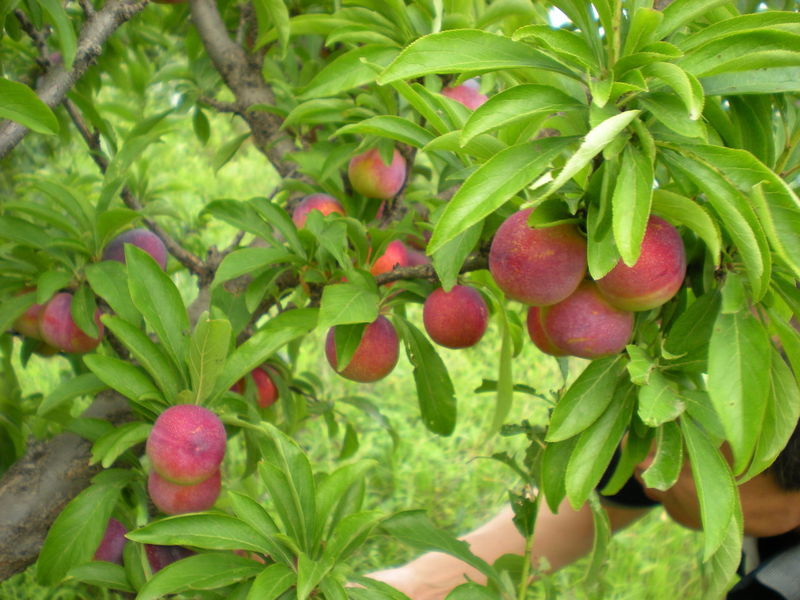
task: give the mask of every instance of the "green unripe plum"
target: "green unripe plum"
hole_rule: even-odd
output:
[[[684,244],[677,229],[662,218],[650,215],[642,242],[640,256],[634,265],[629,267],[621,259],[609,273],[597,281],[597,285],[605,297],[616,307],[632,311],[645,311],[660,306],[672,298],[680,289],[686,273],[686,258]]]
[[[215,413],[198,405],[183,404],[170,407],[161,413],[155,422],[146,443],[146,452],[155,471],[163,478],[171,482],[183,485],[199,483],[211,477],[219,468],[225,454],[226,438],[224,426]]]
[[[163,478],[154,471],[150,473],[148,480],[148,492],[151,499],[157,508],[166,514],[171,515],[208,510],[213,507],[219,495],[221,487],[221,476],[218,470],[208,478],[198,483],[185,485],[174,483]]]
[[[358,193],[368,198],[388,200],[394,197],[402,188],[405,182],[406,172],[406,164],[405,160],[398,150],[394,149],[392,162],[388,165],[383,161],[377,148],[373,148],[352,158],[348,167],[348,175],[351,186]]]
[[[95,311],[94,320],[98,330],[98,336],[94,339],[82,331],[74,321],[71,314],[72,294],[66,292],[62,292],[54,295],[41,311],[39,319],[39,330],[41,337],[48,345],[65,352],[72,353],[85,353],[94,349],[99,345],[104,333],[104,327],[100,320],[100,310]]]
[[[528,226],[527,220],[533,209],[524,209],[509,216],[498,229],[491,244],[489,256],[489,269],[496,283],[509,298],[534,306],[548,306],[561,301],[574,291],[585,276],[587,262],[586,257],[586,241],[575,226],[567,224],[535,229]]]
[[[428,334],[435,343],[449,348],[465,348],[475,345],[484,335],[488,321],[488,309],[482,296],[473,288],[468,286],[456,285],[448,293],[442,288],[435,289],[427,298],[423,306],[423,324]]]
[[[167,251],[165,246],[161,239],[155,234],[149,230],[144,228],[139,228],[126,231],[113,239],[105,248],[102,257],[103,260],[114,260],[120,262],[125,263],[125,255],[124,248],[125,244],[131,244],[140,248],[149,254],[161,266],[162,270],[166,270],[167,260]]]
[[[310,212],[316,210],[320,212],[324,215],[335,213],[345,215],[344,209],[337,199],[330,195],[322,193],[317,193],[304,197],[295,207],[292,213],[292,219],[298,230],[304,226]]]
[[[327,359],[332,368],[343,377],[355,381],[365,383],[373,382],[383,378],[391,372],[397,363],[399,355],[399,340],[395,329],[391,322],[382,315],[364,329],[362,338],[350,362],[341,371],[337,367],[335,340],[335,327],[330,329],[326,337],[325,351]]]
[[[613,307],[600,292],[594,282],[584,280],[572,295],[554,305],[541,308],[541,321],[543,332],[556,349],[562,350],[565,354],[589,359],[593,359],[618,353],[624,349],[632,334],[634,319],[633,313]]]

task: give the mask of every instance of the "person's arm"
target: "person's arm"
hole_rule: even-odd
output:
[[[545,556],[552,572],[585,555],[591,549],[594,531],[591,511],[587,505],[575,512],[565,500],[559,508],[558,514],[552,513],[546,504],[542,505],[537,519],[533,545],[532,562],[536,568],[541,558]],[[455,587],[469,580],[483,583],[486,579],[479,571],[455,558],[444,553],[432,552],[423,555],[403,566],[372,573],[366,576],[384,582],[398,589],[414,600],[441,600]],[[512,522],[513,512],[509,506],[485,524],[461,538],[469,544],[472,552],[490,564],[504,554],[524,554],[525,541]],[[614,531],[622,528],[646,513],[647,509],[632,509],[604,505]]]

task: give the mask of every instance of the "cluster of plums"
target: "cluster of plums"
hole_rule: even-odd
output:
[[[595,281],[587,278],[586,241],[575,225],[566,224],[534,229],[527,224],[532,208],[516,212],[506,219],[495,234],[489,253],[489,269],[495,281],[507,296],[530,306],[527,318],[527,327],[531,338],[538,348],[547,353],[558,356],[569,355],[592,359],[620,352],[631,339],[634,321],[633,312],[648,310],[662,305],[674,296],[681,287],[686,271],[685,249],[678,230],[662,218],[651,215],[647,224],[638,260],[630,267],[621,260],[604,276]]]
[[[100,343],[104,334],[104,327],[100,320],[100,310],[96,311],[93,317],[98,333],[96,337],[89,336],[76,324],[72,316],[73,293],[62,291],[55,294],[44,304],[35,303],[16,319],[13,326],[14,330],[27,338],[40,341],[36,351],[44,355],[50,355],[57,352],[76,353],[86,353],[96,348]],[[104,249],[102,259],[125,262],[124,244],[133,244],[149,253],[164,270],[166,268],[167,250],[159,237],[146,229],[140,228],[127,231],[115,237]],[[22,292],[33,293],[33,289],[27,289]]]

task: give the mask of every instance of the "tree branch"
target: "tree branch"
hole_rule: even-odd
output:
[[[47,105],[52,108],[61,103],[68,92],[85,73],[102,51],[102,46],[106,41],[120,26],[138,13],[146,6],[148,2],[132,2],[124,0],[111,0],[103,8],[88,19],[80,32],[75,59],[71,70],[67,71],[60,65],[55,65],[41,78],[37,92],[40,99]],[[16,122],[3,120],[0,124],[0,159],[6,156],[25,136],[29,130]]]

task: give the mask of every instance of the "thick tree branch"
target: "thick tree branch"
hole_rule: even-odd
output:
[[[294,176],[296,168],[285,160],[286,155],[297,150],[293,142],[286,133],[281,130],[282,119],[278,116],[261,110],[254,110],[250,108],[257,105],[274,105],[275,101],[273,93],[262,77],[260,63],[232,40],[222,20],[214,0],[190,0],[192,19],[208,54],[217,70],[236,98],[235,112],[244,118],[251,130],[256,147],[267,157],[282,177]]]
[[[38,96],[44,103],[52,108],[61,103],[68,92],[85,73],[99,55],[106,40],[123,24],[143,9],[148,2],[131,2],[123,0],[111,0],[101,10],[90,17],[83,26],[79,36],[76,56],[71,70],[67,71],[60,65],[55,65],[41,78],[37,91]],[[0,158],[5,157],[25,136],[29,130],[18,123],[4,120],[0,124]]]
[[[26,454],[11,467],[0,480],[0,548],[0,581],[19,572],[35,561],[48,530],[64,506],[89,484],[91,477],[101,470],[99,465],[89,466],[91,443],[72,433],[63,433],[48,441],[35,443],[30,446]],[[92,405],[82,416],[107,420],[113,423],[125,422],[130,416],[127,401],[120,395],[110,391],[99,394]]]

